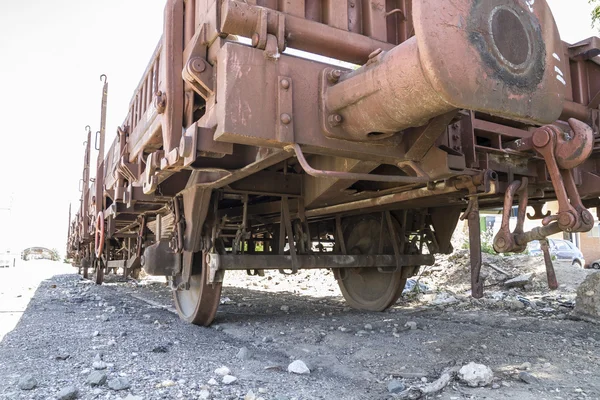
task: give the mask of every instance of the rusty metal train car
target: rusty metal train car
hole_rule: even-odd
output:
[[[115,141],[104,151],[105,118],[108,86],[104,77],[101,126],[96,141],[88,130],[80,209],[69,225],[68,253],[85,274],[92,268],[99,284],[106,270],[119,267],[134,273],[143,267],[148,274],[168,277],[180,318],[195,324],[209,325],[215,317],[226,270],[243,270],[259,275],[271,268],[287,274],[310,268],[331,268],[349,306],[381,312],[398,300],[407,279],[422,266],[434,264],[436,254],[452,253],[451,237],[460,218],[469,220],[473,296],[482,297],[479,210],[504,207],[502,228],[493,242],[497,252],[522,252],[528,242],[561,232],[590,231],[595,220],[588,210],[599,205],[600,187],[600,67],[595,59],[600,50],[597,37],[573,45],[562,42],[551,12],[545,0],[166,0],[164,32],[134,94]],[[523,226],[528,204],[537,211],[528,217],[543,220],[540,227],[525,233]],[[92,141],[100,152],[94,182],[90,180]],[[558,215],[543,215],[542,208],[550,199],[559,201]],[[518,225],[512,232],[507,222],[514,202],[518,203]],[[556,286],[550,256],[546,250],[550,286]]]

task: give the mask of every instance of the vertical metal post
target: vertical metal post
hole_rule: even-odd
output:
[[[558,284],[550,253],[549,250],[549,244],[547,239],[539,240],[544,257],[547,275],[548,285],[551,290],[555,290],[558,289]]]
[[[104,194],[103,190],[104,184],[104,153],[105,141],[106,119],[107,100],[108,88],[108,83],[106,75],[102,75],[100,78],[103,83],[102,99],[101,106],[101,117],[98,144],[97,170],[96,174],[95,189],[96,204],[95,215],[104,210]]]
[[[71,202],[69,205],[68,224],[67,246],[66,252],[68,258],[68,255],[70,251],[69,246],[71,235]]]
[[[98,151],[99,151],[97,162],[97,168],[101,168],[100,167],[104,159],[105,135],[106,123],[107,101],[108,87],[108,83],[106,75],[102,75],[100,78],[103,83],[102,99],[101,106],[101,115],[99,141]]]
[[[471,280],[472,298],[483,298],[483,282],[481,279],[480,274],[482,262],[481,245],[481,238],[480,217],[478,199],[476,196],[471,196],[467,217],[468,221],[470,251],[471,273]]]
[[[83,184],[82,190],[81,205],[81,211],[82,225],[83,231],[81,234],[83,239],[87,239],[89,236],[89,186],[91,162],[90,158],[91,136],[91,131],[89,126],[87,126],[87,137],[84,161]]]

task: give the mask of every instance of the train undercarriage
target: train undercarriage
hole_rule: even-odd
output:
[[[256,276],[271,268],[290,275],[304,269],[331,268],[349,306],[379,312],[395,303],[409,278],[425,265],[433,265],[435,255],[452,253],[451,237],[460,219],[468,221],[473,297],[482,297],[480,210],[503,208],[503,224],[493,243],[496,252],[522,252],[531,240],[541,240],[551,288],[557,286],[545,238],[560,232],[586,232],[593,228],[594,218],[588,210],[600,204],[600,66],[593,60],[600,52],[597,37],[571,46],[562,42],[547,3],[521,0],[461,1],[405,0],[382,2],[367,0],[303,0],[288,2],[264,0],[167,0],[164,33],[132,99],[128,114],[105,156],[104,145],[108,83],[104,80],[96,178],[90,178],[90,130],[85,155],[80,209],[69,225],[68,254],[86,276],[91,268],[100,284],[107,269],[123,268],[126,274],[139,272],[168,277],[180,318],[195,324],[209,325],[215,317],[226,270],[244,270]],[[528,205],[543,225],[526,233],[523,228]],[[542,214],[544,203],[557,199],[560,206],[557,215]],[[508,222],[514,203],[518,203],[517,227],[511,231]]]

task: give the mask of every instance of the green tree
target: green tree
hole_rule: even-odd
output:
[[[600,0],[589,0],[590,5],[591,4],[596,4],[593,10],[592,11],[592,26],[596,27],[599,21],[600,23],[600,4]]]
[[[52,261],[59,261],[60,259],[60,255],[57,249],[52,249],[51,252],[51,257]]]

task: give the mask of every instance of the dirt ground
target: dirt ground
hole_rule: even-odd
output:
[[[184,324],[173,312],[170,291],[161,279],[146,279],[138,282],[109,275],[107,284],[98,287],[72,274],[61,274],[42,281],[18,324],[0,343],[0,399],[54,399],[60,390],[73,386],[81,399],[290,399],[380,399],[411,398],[389,392],[389,385],[422,388],[449,372],[452,381],[442,390],[419,398],[457,399],[600,399],[600,326],[573,319],[574,288],[592,271],[556,266],[561,289],[551,292],[544,288],[543,262],[529,258],[509,260],[491,256],[484,260],[512,275],[541,269],[525,289],[506,289],[502,282],[509,278],[487,266],[486,297],[480,300],[470,299],[466,291],[465,254],[441,260],[418,280],[429,287],[425,293],[411,293],[399,300],[395,307],[383,313],[360,312],[346,307],[330,271],[304,271],[290,278],[270,271],[263,277],[250,277],[238,272],[226,275],[222,301],[213,327],[205,328]],[[486,387],[470,388],[456,377],[455,370],[472,361],[492,368],[494,381]],[[113,390],[105,384],[93,387],[85,382],[93,371],[94,360],[107,364],[101,371],[110,381],[120,377],[128,380],[129,389]],[[0,305],[11,300],[19,289],[9,290],[0,269]],[[300,359],[310,368],[310,375],[287,373],[288,364]],[[17,384],[28,373],[38,382],[33,391],[21,390]],[[237,380],[225,385],[215,370],[225,365]],[[22,274],[32,276],[26,265],[20,267]]]

